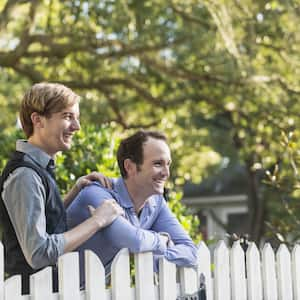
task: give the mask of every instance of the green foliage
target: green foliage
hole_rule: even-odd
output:
[[[268,222],[268,229],[267,236],[277,239],[278,242],[284,242],[291,246],[300,239],[300,205],[299,201],[300,191],[300,177],[299,173],[300,169],[300,157],[299,130],[295,130],[288,133],[281,132],[281,142],[278,147],[281,154],[280,158],[272,170],[268,170],[266,173],[266,178],[265,182],[269,188],[270,192],[276,201],[272,201],[270,209],[273,213]]]
[[[116,151],[119,144],[121,135],[113,123],[109,125],[95,126],[84,126],[74,137],[72,149],[68,151],[58,154],[56,158],[56,177],[61,193],[64,194],[73,186],[77,178],[93,171],[98,171],[109,177],[119,177],[119,171],[116,158]],[[195,216],[189,215],[187,209],[180,202],[182,195],[180,192],[175,192],[178,188],[175,187],[171,180],[168,186],[172,187],[170,207],[188,233],[189,232],[197,243],[201,237],[198,233],[199,220]],[[15,149],[15,143],[17,138],[24,138],[22,131],[18,130],[14,130],[9,134],[2,132],[0,138],[0,146],[2,150],[0,153],[0,165],[2,170],[9,157],[11,152]]]
[[[81,131],[76,134],[74,138],[72,150],[61,153],[57,156],[57,172],[58,184],[62,193],[64,193],[69,190],[77,178],[93,171],[98,171],[109,177],[116,177],[119,175],[115,153],[116,153],[116,148],[119,143],[119,139],[115,133],[111,126],[87,126],[83,127]]]
[[[223,157],[241,161],[247,168],[251,188],[248,206],[250,210],[250,234],[257,242],[264,233],[264,222],[272,217],[275,201],[258,178],[258,173],[273,166],[281,155],[279,148],[280,134],[299,127],[300,61],[299,57],[300,41],[298,26],[300,20],[299,1],[204,0],[168,1],[164,0],[142,1],[135,0],[113,1],[88,0],[84,1],[32,1],[0,1],[0,66],[1,70],[0,87],[0,108],[6,112],[0,122],[0,129],[6,130],[15,126],[16,106],[26,88],[32,83],[42,81],[54,81],[63,83],[77,91],[82,96],[81,115],[86,124],[100,125],[114,121],[124,129],[144,127],[158,128],[167,132],[175,159],[174,170],[179,184],[183,184],[185,180],[199,181],[216,170]],[[68,179],[76,170],[64,175]]]

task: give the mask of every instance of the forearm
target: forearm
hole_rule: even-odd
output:
[[[190,244],[179,244],[169,247],[168,248],[165,253],[164,257],[169,261],[174,263],[179,266],[189,267],[196,266],[198,261],[197,257],[197,253],[198,249],[197,248],[193,243],[188,243]]]
[[[68,252],[74,250],[79,246],[86,241],[99,230],[111,224],[118,216],[123,214],[123,211],[115,201],[114,199],[107,199],[102,202],[96,209],[90,205],[85,208],[89,209],[90,217],[64,234],[65,241],[65,245],[64,252]]]
[[[77,248],[99,230],[104,227],[104,222],[103,225],[98,222],[96,222],[93,217],[89,218],[85,221],[72,229],[64,233],[65,245],[64,249],[64,253],[69,252]]]
[[[155,232],[136,227],[129,222],[123,217],[118,217],[112,225],[103,230],[103,234],[111,245],[119,249],[124,248],[128,248],[130,252],[135,253],[142,252],[151,251],[157,254],[163,255],[167,248],[166,246],[167,240],[166,238]]]

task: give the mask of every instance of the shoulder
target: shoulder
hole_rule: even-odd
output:
[[[102,203],[105,199],[109,199],[113,198],[112,191],[103,187],[100,183],[96,182],[94,182],[89,185],[83,188],[75,199],[76,201],[85,202],[85,204],[94,205],[98,205]]]
[[[41,178],[35,170],[29,167],[26,167],[22,166],[15,169],[15,170],[10,173],[4,185],[15,182],[16,180],[18,183],[19,184],[23,184],[27,185],[43,183]]]

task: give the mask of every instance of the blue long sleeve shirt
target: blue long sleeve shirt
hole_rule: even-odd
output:
[[[123,179],[121,178],[113,181],[113,189],[111,190],[104,188],[98,183],[94,183],[84,188],[74,200],[67,210],[67,215],[68,225],[71,229],[89,217],[88,204],[97,207],[106,199],[114,198],[123,209],[125,213],[125,217],[119,216],[112,224],[98,232],[87,241],[79,247],[81,269],[83,266],[83,253],[85,249],[89,249],[95,252],[99,257],[108,273],[112,261],[119,250],[123,248],[129,248],[130,252],[135,253],[139,252],[152,251],[154,255],[163,256],[168,260],[180,266],[195,266],[197,262],[197,248],[189,236],[185,231],[168,207],[162,195],[154,195],[148,198],[143,208],[139,217],[135,213],[134,207],[129,195]],[[175,245],[166,248],[165,242],[161,239],[160,232],[167,232]]]

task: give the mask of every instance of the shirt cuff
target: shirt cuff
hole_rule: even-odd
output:
[[[164,255],[167,249],[166,236],[164,235],[159,234],[161,233],[157,233],[157,237],[159,241],[158,243],[158,247],[156,251],[155,250],[155,254],[160,255]]]
[[[63,233],[61,234],[54,234],[56,235],[57,245],[58,253],[58,257],[64,254],[65,245],[66,243],[65,238]]]

